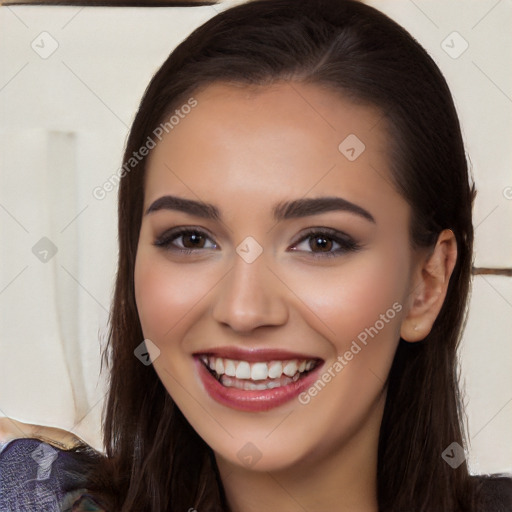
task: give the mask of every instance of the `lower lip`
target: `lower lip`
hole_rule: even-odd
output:
[[[242,390],[237,388],[224,386],[210,373],[199,359],[194,357],[199,376],[207,392],[213,399],[222,404],[235,409],[254,412],[265,411],[279,406],[291,400],[307,389],[317,380],[317,376],[322,365],[319,365],[305,376],[300,378],[295,382],[276,388],[265,390]]]

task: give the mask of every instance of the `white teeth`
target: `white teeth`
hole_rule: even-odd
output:
[[[295,361],[290,361],[284,366],[283,371],[284,374],[290,377],[294,376],[298,369],[297,364]]]
[[[271,362],[268,368],[268,377],[271,378],[279,378],[282,374],[282,363],[279,361],[274,361],[276,362]]]
[[[201,355],[200,359],[208,368],[216,373],[219,380],[222,376],[231,377],[235,377],[242,380],[263,381],[272,379],[291,378],[295,380],[299,378],[301,374],[312,369],[316,364],[314,360],[300,360],[296,359],[283,361],[279,360],[250,363],[246,361],[240,361],[212,356]],[[269,382],[261,383],[267,389],[278,386],[283,384]]]
[[[251,377],[251,370],[250,365],[249,363],[245,361],[241,361],[238,365],[236,371],[236,378],[241,379],[250,379]]]
[[[268,367],[266,363],[262,362],[260,363],[256,363],[252,365],[251,372],[251,379],[254,380],[263,380],[267,378],[268,374]]]
[[[224,368],[224,363],[222,358],[216,358],[215,365],[215,369],[216,373],[220,375],[224,373],[225,369]]]
[[[227,359],[225,362],[225,373],[227,376],[234,377],[236,374],[236,368],[235,363],[233,360]]]
[[[245,379],[232,378],[225,375],[221,376],[220,381],[225,387],[234,388],[250,391],[258,390],[259,391],[285,386],[293,382],[295,382],[300,378],[300,374],[296,373],[293,377],[283,376],[281,378],[264,382],[255,382]]]

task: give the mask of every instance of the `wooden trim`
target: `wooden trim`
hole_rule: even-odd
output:
[[[101,7],[103,6],[116,7],[191,7],[215,5],[218,1],[188,0],[0,0],[0,6],[21,5],[37,5],[44,6],[67,5],[82,6]]]
[[[472,267],[472,275],[500,275],[510,277],[512,277],[512,268],[497,268],[477,267]]]

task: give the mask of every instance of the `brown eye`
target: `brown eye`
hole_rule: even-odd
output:
[[[205,238],[200,234],[196,232],[191,232],[180,236],[182,237],[184,248],[201,248],[204,246]]]
[[[359,250],[361,247],[353,238],[346,234],[330,228],[313,228],[302,237],[294,247],[298,247],[302,245],[302,249],[293,248],[297,251],[309,253],[314,257],[334,257]]]
[[[310,237],[309,240],[310,240],[309,245],[312,249],[319,248],[321,253],[322,252],[329,252],[333,245],[333,241],[330,238],[322,236],[317,236],[313,237]]]
[[[190,253],[197,249],[209,249],[218,247],[214,242],[212,247],[206,247],[205,244],[212,239],[204,232],[197,229],[174,229],[165,233],[154,242],[154,245],[165,248],[167,250],[185,253]],[[182,239],[181,244],[174,242],[179,240]]]

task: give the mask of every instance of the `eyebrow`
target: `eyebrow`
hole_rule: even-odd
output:
[[[273,217],[275,221],[279,221],[316,215],[331,211],[345,211],[359,216],[373,223],[376,223],[374,217],[365,209],[355,204],[340,197],[322,197],[320,198],[303,198],[290,201],[284,201],[275,205],[273,209]],[[219,210],[215,205],[199,201],[192,200],[170,195],[166,195],[159,198],[152,203],[145,212],[145,215],[161,210],[174,210],[183,212],[198,217],[217,221],[221,221],[221,215]]]

